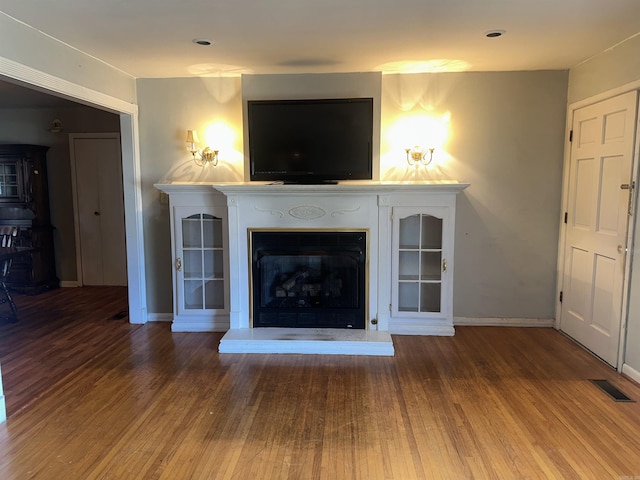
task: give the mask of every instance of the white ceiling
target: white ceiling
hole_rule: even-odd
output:
[[[1,0],[0,11],[135,77],[180,77],[204,75],[378,71],[408,71],[414,62],[427,62],[436,69],[482,71],[568,69],[640,32],[640,1],[634,0],[149,0]],[[501,38],[486,38],[485,32],[496,29],[507,30]],[[207,38],[215,44],[204,47],[192,43],[193,38]]]

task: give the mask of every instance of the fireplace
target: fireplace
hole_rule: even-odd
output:
[[[366,273],[367,259],[367,242],[366,231],[294,231],[284,230],[262,231],[251,231],[251,300],[253,327],[326,328],[344,328],[365,329],[366,317],[367,277]]]
[[[174,233],[172,244],[175,265],[174,282],[174,313],[172,331],[226,331],[219,344],[219,353],[264,353],[363,355],[394,355],[391,329],[397,334],[453,335],[451,276],[453,264],[453,226],[455,222],[455,195],[468,186],[457,182],[367,182],[344,182],[334,185],[294,185],[253,182],[226,184],[177,183],[157,186],[170,195],[171,226]],[[407,250],[432,253],[429,248],[399,247],[400,231],[395,222],[405,213],[422,215],[423,211],[443,217],[443,253],[447,249],[447,282],[439,312],[426,312],[415,319],[412,312],[401,312],[393,319],[393,295],[400,287],[394,269],[394,259]],[[225,300],[224,309],[184,309],[182,285],[184,245],[179,222],[194,213],[212,215],[221,220],[223,246],[214,250],[222,252],[223,265],[221,281]],[[261,245],[262,237],[251,238],[256,234],[297,234],[297,240],[278,238]],[[276,314],[275,320],[269,316],[277,306],[272,302],[284,299],[295,302]],[[254,271],[254,257],[262,265]],[[253,290],[263,297],[254,301]],[[253,278],[262,280],[255,287]]]

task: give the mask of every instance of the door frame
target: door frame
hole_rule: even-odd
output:
[[[639,80],[568,105],[566,119],[562,190],[562,201],[559,222],[558,256],[556,278],[556,285],[555,328],[560,331],[562,322],[560,294],[563,290],[567,226],[564,221],[564,213],[568,211],[569,201],[569,190],[571,159],[571,146],[570,135],[576,110],[607,100],[616,96],[636,90],[640,91],[640,80]],[[633,216],[628,216],[628,221],[624,267],[620,319],[619,346],[616,371],[623,372],[626,347],[626,334],[628,318],[628,299],[630,287],[632,251],[634,239],[634,224],[637,211],[633,210]],[[640,93],[637,100],[637,106],[635,133],[631,171],[631,178],[636,180],[636,196],[640,187],[638,180],[638,161],[640,150]],[[636,209],[635,198],[631,208]]]
[[[64,97],[92,107],[118,114],[120,118],[120,126],[126,238],[129,317],[130,323],[142,324],[147,322],[147,308],[144,239],[141,172],[139,138],[139,124],[138,105],[30,67],[0,55],[0,78],[21,85],[54,95]]]
[[[120,134],[117,132],[102,132],[100,133],[69,133],[69,140],[71,176],[74,216],[74,225],[76,248],[75,247],[76,255],[77,281],[78,286],[84,286],[84,281],[82,255],[82,246],[80,228],[80,220],[77,178],[77,160],[75,154],[75,150],[74,139],[115,139],[120,145]],[[126,255],[126,241],[125,243],[125,253]]]

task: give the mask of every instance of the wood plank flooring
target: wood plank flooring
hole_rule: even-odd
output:
[[[126,309],[126,289],[118,288],[60,289],[33,297],[19,297],[20,324],[0,326],[0,354],[9,420],[0,426],[0,478],[4,480],[45,479],[402,479],[640,479],[640,403],[616,403],[588,380],[594,378],[607,379],[630,397],[640,401],[640,387],[616,373],[553,329],[459,327],[454,337],[394,336],[396,357],[217,354],[219,333],[171,333],[169,324],[131,325],[117,315]]]

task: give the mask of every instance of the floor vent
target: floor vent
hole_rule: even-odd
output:
[[[129,316],[127,311],[123,311],[116,314],[108,319],[113,321],[116,320],[120,320]]]
[[[592,379],[591,382],[593,383],[605,392],[617,402],[636,402],[618,389],[607,380]]]

